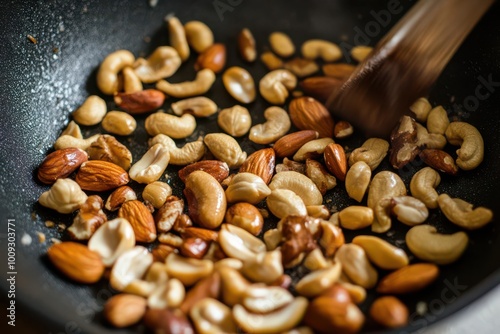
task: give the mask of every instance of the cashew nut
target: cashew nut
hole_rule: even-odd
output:
[[[184,114],[179,117],[161,112],[156,112],[147,117],[145,123],[145,128],[149,135],[154,136],[159,134],[163,134],[176,139],[180,139],[185,138],[191,135],[194,131],[196,127],[196,121],[193,115],[188,114]]]
[[[290,37],[286,34],[282,32],[272,32],[269,37],[269,42],[272,49],[275,53],[282,57],[288,57],[292,55],[295,51],[295,47]]]
[[[301,197],[291,190],[287,189],[275,189],[271,191],[271,192],[266,201],[268,209],[270,210],[273,215],[281,219],[291,215],[298,216],[307,216],[307,209]]]
[[[189,311],[189,315],[195,326],[197,333],[202,334],[225,333],[237,333],[237,328],[232,317],[231,309],[229,307],[215,299],[211,298],[206,298],[199,301],[195,304],[192,307]]]
[[[98,71],[97,76],[97,85],[101,92],[107,95],[112,95],[118,91],[119,81],[118,77],[118,73],[124,68],[133,64],[135,59],[134,55],[130,51],[124,50],[118,50],[108,55],[101,64]]]
[[[117,258],[112,268],[110,276],[110,283],[112,288],[119,291],[123,291],[133,281],[141,279],[153,262],[153,256],[144,246],[136,246],[135,247],[124,252]]]
[[[125,93],[133,93],[138,92],[143,90],[143,86],[141,80],[132,67],[131,67],[126,66],[122,71],[123,79],[123,89]]]
[[[122,136],[126,136],[132,134],[135,130],[137,125],[136,121],[133,116],[125,112],[119,111],[109,111],[104,117],[101,124],[104,130],[110,133]]]
[[[355,163],[359,161],[363,161],[369,165],[372,171],[376,169],[387,154],[389,147],[389,143],[385,140],[377,138],[370,138],[364,142],[362,146],[352,151],[349,157],[349,165],[351,166]]]
[[[330,138],[320,138],[318,139],[312,140],[306,143],[297,151],[293,157],[293,160],[298,162],[303,161],[309,158],[312,159],[322,156],[327,145],[334,143],[334,140]]]
[[[105,115],[107,110],[106,103],[103,99],[96,95],[90,95],[85,101],[72,115],[75,121],[79,124],[89,126],[95,125],[101,122]]]
[[[291,126],[290,118],[287,112],[283,109],[279,107],[270,107],[265,110],[264,115],[266,122],[262,124],[254,125],[250,130],[249,139],[253,142],[259,144],[269,144],[274,142],[285,135],[289,130]]]
[[[74,122],[75,121],[70,121],[65,129],[66,130],[63,130],[60,136],[68,135],[74,137],[78,139],[83,139],[79,125]]]
[[[259,253],[247,260],[243,261],[243,265],[241,272],[244,276],[252,281],[269,284],[275,281],[283,275],[283,269],[281,251],[279,250],[274,250],[272,251]]]
[[[266,252],[266,246],[262,241],[243,229],[230,224],[223,224],[219,233],[219,243],[224,253],[233,258],[240,259],[242,262],[255,260],[257,254]]]
[[[490,209],[483,207],[478,207],[474,209],[472,204],[458,198],[452,198],[446,194],[441,194],[438,198],[438,203],[441,210],[451,222],[463,228],[470,230],[474,230],[482,227],[492,221],[493,217],[493,213]]]
[[[239,167],[245,160],[247,156],[246,152],[242,151],[242,150],[238,142],[232,137],[226,134],[222,133],[210,133],[205,136],[204,141],[205,144],[213,155],[219,160],[226,162],[231,169]]]
[[[409,196],[399,196],[395,197],[392,197],[391,202],[392,208],[392,212],[396,217],[399,221],[407,225],[412,226],[420,224],[424,222],[427,218],[429,213],[425,204],[417,198]]]
[[[97,140],[100,136],[101,135],[97,134],[85,139],[80,139],[76,137],[74,137],[70,135],[63,135],[58,138],[55,142],[54,145],[54,149],[57,150],[63,149],[71,147],[78,148],[83,150],[87,150],[91,145],[91,144]]]
[[[212,31],[206,24],[200,21],[189,21],[184,25],[184,29],[188,44],[198,53],[202,53],[204,51],[214,43],[214,37]]]
[[[449,143],[453,145],[457,145],[462,146],[456,152],[458,156],[456,162],[459,167],[464,170],[471,170],[477,167],[483,161],[484,153],[484,144],[483,139],[479,131],[473,126],[464,122],[451,122],[446,130],[445,135]]]
[[[287,189],[292,191],[302,198],[303,201],[306,206],[315,205],[321,205],[323,201],[323,197],[314,182],[306,176],[300,173],[293,171],[285,171],[276,174],[272,179],[271,183],[269,185],[270,190],[281,189]]]
[[[158,284],[151,293],[148,297],[147,304],[150,309],[163,309],[168,307],[173,308],[179,307],[184,299],[185,295],[185,289],[183,285],[177,278],[172,278],[162,284]]]
[[[287,305],[293,301],[294,297],[288,290],[278,286],[268,286],[257,284],[253,284],[247,289],[242,297],[241,303],[245,308],[251,312],[265,314],[274,311],[282,307]]]
[[[409,264],[409,260],[404,250],[398,248],[378,237],[365,235],[355,236],[352,242],[353,243],[363,248],[368,258],[376,265],[382,269],[389,270],[396,270]]]
[[[252,121],[251,116],[247,108],[237,105],[230,108],[223,109],[219,112],[217,122],[220,128],[224,131],[230,135],[234,137],[240,137],[246,134],[249,130],[251,126]]]
[[[240,102],[245,104],[250,103],[254,101],[256,96],[255,84],[253,78],[249,72],[243,68],[237,66],[233,66],[226,70],[223,75],[222,78],[224,86],[230,95],[235,99]]]
[[[335,262],[330,266],[323,269],[316,270],[306,275],[298,281],[295,286],[295,290],[301,295],[309,298],[318,296],[325,292],[329,288],[338,280],[341,274],[342,270],[342,266],[340,262]]]
[[[363,161],[358,161],[352,165],[347,172],[345,182],[345,187],[349,197],[354,198],[357,202],[361,202],[368,188],[371,178],[371,170],[370,166]]]
[[[109,221],[100,226],[91,237],[88,243],[88,248],[93,251],[99,254],[105,266],[112,266],[118,257],[125,252],[131,249],[135,246],[135,235],[131,225],[125,218],[116,218]]]
[[[260,176],[247,172],[243,172],[235,175],[231,180],[226,190],[226,198],[229,203],[242,202],[246,202],[252,204],[256,204],[260,202],[265,198],[271,194],[271,191]]]
[[[310,59],[315,59],[319,57],[326,62],[332,62],[338,60],[342,57],[342,52],[338,45],[334,43],[324,40],[316,39],[312,39],[303,43],[301,48],[302,54],[305,58]]]
[[[180,166],[188,165],[197,161],[201,159],[205,153],[205,145],[201,138],[195,141],[186,143],[182,148],[178,148],[174,140],[168,136],[163,134],[159,134],[149,140],[149,146],[151,147],[157,144],[160,144],[169,151],[170,157],[169,163],[173,165],[182,165]]]
[[[370,263],[364,250],[360,246],[350,243],[352,244],[345,244],[338,249],[335,256],[335,260],[341,262],[343,272],[355,283],[367,289],[374,287],[376,285],[378,278],[378,274],[377,272]]]
[[[165,262],[167,266],[167,272],[170,277],[176,278],[180,281],[186,286],[190,286],[194,284],[201,279],[208,276],[212,273],[213,269],[213,262],[210,260],[203,260],[192,258],[186,258],[181,256],[174,253],[170,253],[167,258]]]
[[[289,94],[289,90],[291,90],[295,88],[297,84],[297,79],[294,74],[287,70],[278,69],[270,72],[261,79],[259,83],[259,90],[263,98],[270,103],[276,105],[283,105],[285,101]]]
[[[441,106],[437,106],[430,111],[427,118],[427,128],[430,133],[434,133],[444,135],[445,132],[449,124],[450,124],[446,110]]]
[[[416,145],[419,147],[424,147],[430,149],[442,149],[446,146],[447,142],[445,137],[443,134],[433,133],[429,133],[425,127],[418,123],[416,123],[417,131],[417,141]]]
[[[421,97],[410,106],[410,110],[416,115],[416,119],[420,122],[423,123],[427,122],[427,118],[430,111],[431,111],[432,107],[427,98],[423,97]]]
[[[356,206],[352,205],[345,208],[339,212],[339,218],[340,224],[343,228],[353,230],[365,228],[371,225],[374,219],[374,214],[372,209],[368,207],[360,206]]]
[[[180,98],[184,98],[193,96],[202,95],[208,91],[214,83],[215,79],[215,74],[212,70],[208,69],[203,69],[198,71],[194,81],[187,81],[173,84],[168,82],[165,80],[161,80],[157,82],[156,87],[158,89],[173,97]]]
[[[233,306],[240,303],[242,299],[243,295],[247,293],[251,284],[243,277],[239,271],[233,268],[227,266],[223,266],[218,269],[220,275],[222,288],[221,287],[222,293],[222,300],[226,305]]]
[[[67,214],[71,213],[78,209],[81,205],[85,203],[87,199],[87,195],[83,192],[78,184],[71,179],[57,179],[56,181],[49,190],[41,194],[39,198],[39,202],[42,206],[53,209],[60,213]]]
[[[218,108],[214,101],[206,97],[195,97],[182,100],[171,104],[171,109],[178,117],[185,113],[189,113],[197,117],[207,117],[212,115],[217,112]]]
[[[173,48],[177,51],[182,61],[186,61],[189,58],[190,52],[189,46],[186,38],[186,34],[183,25],[177,17],[168,15],[165,19],[167,23],[168,27],[170,44],[171,44]]]
[[[143,83],[153,83],[165,78],[167,78],[173,75],[181,65],[181,60],[176,50],[169,46],[160,46],[146,59],[142,58],[138,58],[135,62],[133,66],[136,74]]]
[[[425,167],[415,173],[411,180],[410,185],[410,189],[412,196],[420,200],[425,204],[427,208],[434,209],[438,207],[438,194],[435,188],[440,184],[441,178],[438,172],[430,167]]]
[[[144,155],[141,159],[131,166],[129,173],[130,178],[137,182],[142,183],[151,183],[159,179],[169,163],[170,157],[168,149],[164,147],[160,144],[156,144],[149,149]]]
[[[153,205],[157,209],[161,208],[169,197],[172,195],[172,189],[169,184],[159,181],[155,181],[148,184],[144,189],[142,193],[143,200],[147,201]]]

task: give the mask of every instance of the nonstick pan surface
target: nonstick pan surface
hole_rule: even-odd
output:
[[[97,67],[106,55],[118,49],[128,49],[137,56],[150,54],[158,45],[169,45],[163,17],[174,12],[182,21],[201,20],[213,29],[216,41],[224,43],[228,46],[228,66],[235,65],[246,67],[258,81],[267,71],[261,63],[245,64],[236,54],[235,37],[241,28],[249,27],[255,35],[260,53],[266,49],[268,34],[274,31],[283,31],[292,36],[297,47],[308,38],[324,38],[344,45],[346,49],[357,43],[375,44],[383,35],[412,5],[414,1],[320,1],[263,1],[259,0],[181,1],[158,1],[157,7],[151,8],[146,0],[98,1],[11,1],[0,4],[0,149],[1,268],[7,267],[7,219],[14,219],[16,238],[16,313],[25,322],[27,332],[110,333],[143,331],[142,325],[126,330],[114,330],[102,320],[102,305],[113,292],[105,282],[90,286],[74,284],[63,277],[51,266],[44,255],[52,237],[66,239],[66,234],[45,227],[44,222],[50,220],[69,225],[73,217],[64,217],[37,205],[39,195],[49,188],[36,181],[35,170],[70,119],[70,114],[91,94],[99,94],[95,83]],[[498,112],[500,104],[500,33],[499,8],[496,3],[471,34],[452,60],[433,89],[429,98],[434,105],[441,104],[451,112],[450,117],[464,120],[475,125],[483,135],[486,149],[484,163],[474,171],[460,173],[459,178],[443,176],[439,191],[494,210],[495,220],[486,227],[469,234],[471,241],[467,251],[457,263],[441,267],[441,273],[436,283],[419,293],[402,297],[410,308],[411,322],[403,331],[411,332],[432,324],[475,300],[500,282],[500,233],[498,226],[500,187],[499,143],[500,119]],[[138,118],[138,129],[131,138],[119,138],[123,143],[130,145],[135,161],[145,152],[147,135],[143,127],[145,116]],[[216,83],[207,96],[215,100],[221,109],[237,103],[224,91],[219,74]],[[404,243],[404,235],[408,228],[394,221],[393,228],[384,238],[407,249]],[[459,231],[439,213],[432,211],[429,221],[443,233]],[[190,80],[194,75],[194,55],[173,77],[172,81]],[[341,209],[351,204],[340,185],[329,196],[332,204]],[[249,106],[255,124],[262,121],[262,112],[268,105],[260,98]],[[205,133],[219,131],[213,117],[201,122],[193,138]],[[430,309],[427,317],[415,316],[416,304],[421,301],[426,302]],[[1,290],[3,302],[7,302],[7,270],[2,269]],[[423,165],[417,165],[400,174],[406,182]],[[241,145],[249,153],[261,147],[241,138]],[[364,138],[355,137],[341,143],[353,147],[360,145]],[[83,128],[84,136],[103,131],[99,126]],[[174,178],[171,182],[175,193],[180,194],[180,182]],[[32,243],[26,246],[20,241],[26,233],[32,237]],[[47,243],[38,243],[36,232],[44,232]],[[381,329],[368,321],[365,330],[370,331]],[[371,295],[362,307],[365,312],[375,296]],[[34,36],[38,43],[33,45],[27,38],[28,34]],[[115,108],[112,100],[108,98],[108,108]],[[356,234],[347,232],[346,236],[349,241]],[[168,99],[165,104],[166,109],[174,99]]]

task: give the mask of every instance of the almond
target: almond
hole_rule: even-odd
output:
[[[65,149],[57,150],[47,155],[39,167],[37,176],[40,181],[46,184],[53,184],[58,179],[67,177],[77,169],[84,162],[88,160],[87,153],[79,148],[70,147]]]
[[[306,143],[314,139],[318,139],[319,133],[313,130],[302,130],[284,136],[277,141],[275,143],[273,147],[275,151],[277,156],[281,158],[291,156],[297,152],[299,148]]]
[[[128,183],[129,179],[128,173],[122,168],[114,163],[98,160],[92,160],[83,163],[78,172],[75,180],[83,190],[96,191],[106,191],[111,190]]]
[[[238,49],[241,56],[245,61],[250,62],[255,61],[257,55],[256,48],[256,43],[254,38],[250,30],[245,28],[240,31],[237,38]]]
[[[272,148],[265,148],[256,151],[249,156],[247,158],[240,167],[239,172],[247,172],[252,173],[261,177],[263,181],[268,185],[271,180],[275,170],[276,158],[275,150]]]
[[[454,160],[449,154],[444,151],[437,149],[425,149],[420,152],[419,156],[426,164],[433,168],[445,173],[452,175],[458,175],[458,168]]]
[[[52,245],[47,252],[48,257],[55,267],[68,277],[80,283],[89,284],[97,282],[104,273],[105,267],[100,257],[97,253],[90,250],[84,245],[74,242],[63,242]]]
[[[345,121],[338,121],[340,122],[336,122],[334,129],[334,137],[338,139],[346,138],[353,134],[353,130],[354,131],[352,126],[349,122]]]
[[[188,237],[190,238],[185,238],[179,250],[182,255],[189,258],[202,259],[206,254],[210,243],[200,238],[192,237]]]
[[[202,69],[211,69],[214,73],[218,73],[224,68],[226,61],[226,48],[223,44],[219,43],[215,43],[198,56],[197,60],[195,64],[195,70],[198,71]]]
[[[98,160],[107,161],[115,164],[121,167],[125,170],[129,170],[132,160],[132,155],[128,148],[122,144],[114,137],[110,135],[100,135],[97,140],[93,142],[87,150],[90,160]]]
[[[326,76],[338,79],[342,81],[346,80],[355,70],[356,66],[349,64],[341,63],[337,63],[339,64],[327,64],[323,65],[322,69],[324,74]]]
[[[406,266],[393,272],[381,279],[376,290],[378,293],[391,294],[404,294],[421,290],[431,284],[439,276],[439,269],[435,264],[422,263]]]
[[[184,183],[189,174],[195,171],[201,170],[209,174],[215,178],[219,183],[228,177],[229,173],[229,168],[226,162],[224,162],[217,160],[203,160],[188,165],[180,170],[179,169],[178,176]]]
[[[141,242],[147,242],[145,243],[153,242],[156,238],[156,228],[154,219],[151,213],[145,205],[141,201],[136,200],[124,202],[118,212],[119,217],[127,219],[131,224],[135,234],[136,241]]]
[[[119,294],[108,299],[104,307],[103,314],[108,322],[115,327],[120,328],[127,327],[136,323],[141,320],[145,313],[146,312],[147,302],[145,298],[140,296],[129,294]]]
[[[159,244],[154,248],[153,248],[151,252],[153,256],[154,261],[156,262],[160,262],[164,263],[167,257],[170,253],[174,252],[175,248],[172,247],[168,245],[163,244]]]
[[[181,234],[183,238],[199,238],[206,241],[218,241],[218,232],[215,231],[202,228],[194,227],[189,227],[185,229],[184,229]]]
[[[290,119],[295,126],[301,130],[314,130],[318,132],[320,137],[326,137],[330,138],[333,137],[334,122],[329,112],[322,103],[311,97],[299,97],[291,101],[289,108]]]
[[[304,80],[300,83],[300,87],[306,95],[313,97],[324,103],[327,102],[331,95],[338,91],[341,86],[342,82],[336,78],[328,77],[311,77]]]
[[[135,192],[131,187],[127,186],[121,186],[112,192],[109,196],[105,204],[105,208],[110,211],[115,211],[119,209],[123,203],[132,200],[136,200],[137,196]]]
[[[370,308],[369,312],[371,317],[378,323],[386,327],[390,328],[394,328],[401,327],[407,324],[408,320],[409,312],[407,308],[400,300],[395,297],[391,296],[385,296],[379,298],[375,300]]]
[[[154,89],[146,89],[146,90],[130,93],[119,93],[115,94],[114,99],[115,103],[122,109],[132,114],[139,114],[147,112],[156,110],[162,106],[164,102],[166,97],[164,93],[158,90]]]
[[[335,177],[341,181],[344,181],[347,173],[347,161],[344,149],[340,144],[331,143],[325,148],[324,153],[324,158],[325,164],[327,168]]]

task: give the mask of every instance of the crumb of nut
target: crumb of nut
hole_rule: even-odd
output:
[[[47,228],[51,228],[55,226],[55,222],[48,220],[46,222],[45,220],[45,225]]]
[[[427,304],[425,302],[421,301],[416,304],[416,313],[421,316],[423,316],[426,312],[427,314]]]
[[[66,230],[67,226],[65,224],[61,223],[57,225],[59,233],[60,232],[64,232],[62,231]]]
[[[143,41],[146,43],[150,43],[151,41],[151,37],[147,36],[144,36]]]
[[[21,240],[22,245],[26,246],[30,245],[32,241],[32,237],[28,234],[25,233],[22,237]]]
[[[46,237],[44,233],[40,232],[37,232],[37,235],[39,243],[44,243],[46,241]]]
[[[292,93],[293,97],[300,97],[304,95],[305,94],[301,91],[293,91]]]
[[[269,216],[269,211],[265,209],[258,209],[258,210],[262,216],[264,218],[268,218]]]
[[[38,41],[36,41],[38,40],[31,35],[29,33],[27,36],[28,40],[34,44],[37,44]]]
[[[31,218],[34,222],[37,218],[37,214],[35,212],[31,212]]]
[[[55,55],[56,54],[59,52],[59,48],[57,47],[53,47],[52,51]]]
[[[158,0],[149,0],[148,2],[150,7],[154,8],[158,4]]]
[[[50,240],[53,244],[57,244],[63,242],[59,239],[55,238],[51,238]],[[42,232],[41,234],[43,235],[43,238],[45,238],[45,234],[44,236]]]

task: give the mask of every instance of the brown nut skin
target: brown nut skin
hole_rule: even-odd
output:
[[[193,305],[199,301],[206,298],[211,298],[218,299],[220,295],[221,289],[221,281],[220,276],[218,272],[215,272],[210,275],[202,279],[195,284],[192,288],[188,290],[182,303],[179,308],[183,313],[187,314]]]
[[[185,238],[179,250],[182,255],[189,258],[193,258],[200,259],[204,257],[208,250],[210,243],[200,238],[195,238]]]
[[[264,219],[262,215],[258,209],[254,205],[244,202],[240,202],[235,204],[228,208],[225,217],[225,222],[231,224],[235,225],[244,229],[252,234],[256,236],[259,235],[263,227]]]
[[[118,294],[107,300],[104,308],[103,313],[109,323],[117,328],[121,328],[130,326],[140,321],[146,312],[147,300],[140,296],[129,294]]]
[[[395,297],[391,296],[386,296],[378,298],[374,301],[370,308],[369,313],[372,319],[373,319],[378,323],[388,328],[395,328],[405,326],[408,322],[409,312],[407,308],[400,300]]]
[[[206,241],[218,241],[218,232],[216,231],[211,230],[203,228],[195,227],[186,227],[181,233],[182,238],[191,238],[189,237],[199,238]]]
[[[198,71],[205,68],[210,69],[215,73],[219,73],[224,68],[226,61],[226,48],[224,44],[219,43],[215,43],[208,48],[199,55],[195,64],[195,70]]]
[[[301,88],[305,95],[310,96],[314,98],[323,103],[326,103],[328,99],[334,92],[338,91],[342,84],[341,80],[331,77],[325,77],[320,76],[316,77],[311,77],[304,80],[300,82],[299,87]]]
[[[436,280],[439,275],[439,268],[435,264],[423,263],[417,263],[419,264],[408,265],[389,274],[380,280],[376,290],[378,293],[391,294],[404,294],[418,291],[426,287]]]
[[[87,150],[90,160],[100,160],[110,162],[115,164],[119,166],[125,170],[129,170],[131,165],[132,159],[132,155],[126,146],[120,143],[114,136],[108,135],[100,135],[90,146]]]
[[[158,244],[156,247],[151,250],[153,257],[154,262],[160,262],[164,263],[166,259],[170,253],[174,252],[174,248],[168,245],[162,244]]]
[[[194,334],[194,331],[189,321],[184,313],[177,309],[172,310],[168,309],[148,309],[145,314],[143,319],[146,326],[150,331],[154,333],[171,334]]]
[[[238,50],[241,56],[245,61],[250,62],[254,62],[257,56],[256,45],[255,40],[251,32],[248,28],[244,28],[239,32],[237,39],[238,46]]]
[[[166,97],[164,93],[158,90],[154,89],[146,89],[146,90],[130,93],[119,93],[115,94],[114,99],[115,103],[122,109],[132,114],[140,114],[156,110],[162,106],[164,102]]]
[[[78,148],[73,148],[71,147],[55,151],[46,156],[42,163],[39,166],[37,175],[39,180],[43,183],[48,184],[53,184],[58,178],[65,178],[77,169],[84,162],[88,160],[88,157],[86,152]]]
[[[118,212],[118,217],[127,219],[131,224],[135,234],[136,241],[149,243],[156,239],[156,227],[154,219],[151,213],[145,205],[141,202],[137,200],[128,201],[123,203]]]
[[[314,130],[318,132],[320,137],[325,137],[332,138],[334,134],[334,121],[327,109],[321,102],[311,97],[303,97],[295,98],[290,102],[289,109],[289,113],[291,121],[298,129],[305,130]]]
[[[273,147],[275,151],[277,156],[281,158],[289,157],[296,153],[304,144],[312,140],[317,139],[319,135],[317,131],[311,130],[303,130],[288,134],[282,137],[276,141]]]
[[[328,145],[325,149],[324,154],[324,158],[327,169],[340,181],[345,181],[346,176],[347,172],[347,161],[346,157],[345,152],[342,146],[338,144],[333,143]]]
[[[206,172],[212,176],[220,183],[229,176],[229,168],[227,163],[217,160],[203,160],[188,165],[183,168],[179,170],[178,175],[180,179],[184,182],[186,182],[186,179],[190,173],[199,170]]]
[[[424,149],[419,153],[420,158],[428,165],[433,168],[442,172],[452,175],[457,175],[459,170],[453,159],[449,154],[444,151],[437,149]]]
[[[129,182],[129,177],[127,172],[119,166],[113,163],[99,160],[92,160],[83,163],[80,167],[75,180],[78,183],[82,190],[95,191],[106,191],[114,189],[126,184]]]
[[[275,152],[273,148],[265,148],[256,151],[247,157],[247,158],[240,167],[239,171],[240,173],[247,172],[252,173],[261,177],[263,181],[267,184],[269,184],[271,180],[275,170],[276,162],[276,156]]]
[[[310,218],[301,216],[287,216],[282,221],[282,234],[285,241],[281,244],[282,262],[286,265],[296,258],[303,252],[307,253],[316,248],[317,244],[314,235],[309,231],[308,225],[311,223]]]

